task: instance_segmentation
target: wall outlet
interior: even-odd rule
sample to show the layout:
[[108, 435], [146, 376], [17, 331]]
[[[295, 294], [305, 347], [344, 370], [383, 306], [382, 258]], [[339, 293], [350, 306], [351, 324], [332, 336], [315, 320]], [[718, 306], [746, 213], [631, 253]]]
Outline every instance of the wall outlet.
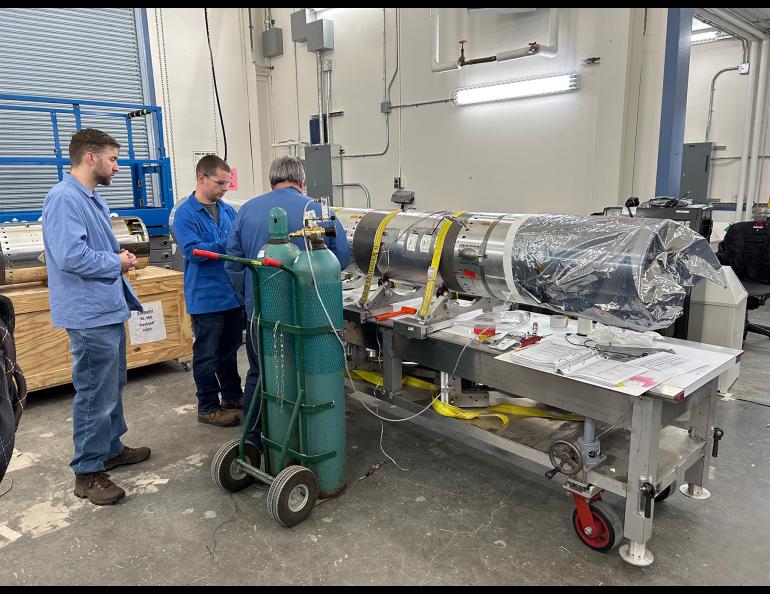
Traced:
[[403, 189], [404, 186], [402, 177], [394, 177], [394, 181], [393, 185], [394, 189]]

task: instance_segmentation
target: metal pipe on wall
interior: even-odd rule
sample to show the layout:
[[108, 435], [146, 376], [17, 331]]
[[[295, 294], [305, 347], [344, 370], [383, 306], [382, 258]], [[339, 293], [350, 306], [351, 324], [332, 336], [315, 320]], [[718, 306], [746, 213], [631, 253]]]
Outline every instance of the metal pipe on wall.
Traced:
[[[552, 58], [558, 54], [558, 36], [560, 8], [549, 8], [549, 36], [547, 45], [542, 45], [534, 42], [520, 48], [500, 52], [494, 56], [494, 60], [498, 62], [538, 55], [543, 57]], [[460, 69], [461, 65], [457, 60], [444, 62], [440, 62], [440, 18], [438, 12], [434, 12], [434, 8], [429, 8], [429, 27], [432, 43], [431, 71], [436, 72], [443, 72]]]
[[[762, 136], [762, 127], [764, 123], [764, 103], [767, 95], [768, 81], [768, 61], [770, 61], [770, 36], [760, 29], [726, 9], [720, 8], [704, 8], [703, 10], [716, 25], [722, 26], [729, 31], [747, 35], [757, 41], [752, 43], [751, 76], [757, 76], [756, 68], [759, 64], [759, 70], [756, 91], [753, 95], [754, 100], [747, 113], [747, 121], [754, 113], [753, 124], [751, 131], [752, 143], [748, 176], [748, 190], [745, 196], [745, 206], [743, 188], [744, 181], [743, 174], [744, 170], [743, 159], [741, 165], [741, 177], [739, 181], [739, 194], [737, 198], [735, 221], [741, 221], [746, 215], [743, 208], [749, 213], [757, 194], [757, 182], [759, 166], [761, 161], [758, 157], [760, 150], [759, 143]], [[753, 77], [749, 85], [749, 92], [753, 93]], [[756, 43], [762, 46], [757, 50]], [[744, 142], [748, 141], [744, 136]]]
[[760, 143], [765, 112], [764, 105], [766, 100], [768, 84], [768, 63], [770, 59], [770, 41], [766, 37], [761, 44], [760, 72], [757, 87], [756, 99], [754, 107], [754, 119], [752, 135], [751, 161], [750, 165], [747, 197], [745, 205], [745, 212], [740, 214], [739, 220], [747, 220], [757, 196], [758, 191], [757, 184], [759, 167], [762, 160], [758, 158], [760, 153]]
[[736, 222], [740, 220], [739, 212], [742, 212], [745, 196], [749, 159], [749, 154], [751, 138], [751, 126], [754, 98], [757, 75], [756, 65], [759, 58], [759, 42], [753, 39], [750, 44], [749, 58], [750, 70], [746, 93], [745, 106], [744, 128], [740, 160], [738, 193], [736, 199], [736, 210], [734, 218]]
[[717, 78], [723, 73], [731, 71], [736, 71], [740, 68], [736, 66], [722, 69], [717, 72], [712, 79], [710, 88], [709, 105], [705, 133], [704, 142], [708, 142], [709, 133], [711, 125], [712, 119], [714, 101], [715, 87]]

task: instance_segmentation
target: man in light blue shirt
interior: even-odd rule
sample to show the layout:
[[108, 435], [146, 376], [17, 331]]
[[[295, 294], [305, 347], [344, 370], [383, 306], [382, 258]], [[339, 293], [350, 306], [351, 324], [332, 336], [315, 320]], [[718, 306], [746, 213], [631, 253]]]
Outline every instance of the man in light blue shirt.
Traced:
[[113, 177], [119, 170], [117, 162], [120, 145], [109, 135], [99, 130], [86, 128], [73, 135], [69, 148], [71, 171], [47, 193], [43, 207], [43, 231], [51, 316], [54, 325], [66, 329], [70, 339], [73, 367], [72, 378], [76, 393], [73, 403], [73, 426], [74, 456], [70, 464], [76, 475], [74, 494], [98, 505], [113, 505], [125, 496], [124, 490], [112, 482], [105, 471], [120, 465], [139, 463], [150, 456], [148, 447], [131, 448], [122, 444], [121, 437], [127, 430], [122, 408], [122, 390], [126, 382], [126, 349], [124, 323], [130, 318], [130, 311], [142, 311], [141, 305], [131, 286], [122, 274], [135, 267], [136, 257], [126, 250], [121, 250], [113, 232], [107, 203], [95, 190], [96, 185], [110, 185]]
[[[271, 208], [280, 207], [286, 211], [289, 233], [303, 228], [305, 210], [321, 215], [321, 204], [305, 196], [305, 172], [301, 161], [295, 157], [282, 156], [274, 160], [269, 172], [272, 191], [252, 199], [240, 207], [227, 247], [227, 254], [243, 258], [258, 259], [261, 248], [269, 241], [268, 216]], [[244, 417], [248, 409], [259, 380], [259, 360], [249, 331], [246, 342], [249, 367], [244, 389]], [[251, 279], [245, 277], [245, 268], [239, 264], [227, 262], [225, 268], [239, 294], [245, 296], [247, 315], [252, 315], [254, 304]], [[350, 250], [343, 225], [335, 219], [336, 236], [324, 239], [328, 246], [338, 259], [343, 270], [351, 260]], [[253, 427], [249, 428], [247, 439], [255, 445], [261, 446], [261, 422], [258, 416]], [[303, 250], [305, 246], [301, 238], [292, 238], [299, 248]]]
[[186, 305], [191, 318], [194, 336], [193, 351], [193, 373], [196, 386], [198, 421], [219, 426], [233, 426], [240, 422], [239, 412], [243, 402], [243, 393], [237, 367], [237, 352], [242, 342], [244, 317], [241, 298], [235, 292], [225, 271], [223, 262], [192, 255], [195, 248], [224, 254], [237, 212], [222, 200], [230, 184], [231, 170], [225, 161], [214, 155], [206, 155], [196, 165], [196, 190], [177, 208], [173, 223], [174, 235], [185, 256], [184, 283]]

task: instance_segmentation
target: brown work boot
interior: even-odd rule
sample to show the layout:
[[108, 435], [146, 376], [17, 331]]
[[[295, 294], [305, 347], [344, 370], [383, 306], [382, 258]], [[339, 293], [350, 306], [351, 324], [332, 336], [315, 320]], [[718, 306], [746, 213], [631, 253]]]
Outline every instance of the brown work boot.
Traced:
[[121, 453], [109, 459], [104, 462], [104, 470], [110, 470], [118, 466], [134, 464], [141, 462], [149, 458], [151, 451], [148, 447], [131, 448], [126, 445]]
[[243, 406], [243, 398], [233, 401], [223, 401], [221, 407], [226, 410], [242, 410]]
[[111, 505], [116, 503], [125, 496], [125, 491], [116, 485], [109, 479], [109, 474], [102, 472], [95, 472], [84, 474], [76, 475], [76, 481], [74, 493], [77, 497], [83, 498], [87, 498], [93, 503], [97, 505]]
[[203, 414], [198, 413], [198, 422], [210, 424], [218, 426], [226, 427], [238, 425], [240, 422], [240, 415], [237, 411], [231, 410], [226, 410], [222, 408], [219, 408], [211, 412]]

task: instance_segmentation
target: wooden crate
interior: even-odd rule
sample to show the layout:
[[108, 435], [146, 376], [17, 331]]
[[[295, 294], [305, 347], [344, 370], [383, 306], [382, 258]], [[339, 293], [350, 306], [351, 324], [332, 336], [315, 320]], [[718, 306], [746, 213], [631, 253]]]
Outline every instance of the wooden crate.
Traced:
[[[71, 356], [69, 350], [69, 338], [65, 330], [55, 327], [51, 324], [47, 287], [41, 283], [28, 283], [19, 285], [0, 287], [0, 292], [12, 300], [16, 315], [15, 339], [17, 350], [17, 360], [25, 375], [29, 391], [38, 390], [71, 382]], [[153, 266], [149, 266], [133, 274], [130, 281], [142, 303], [161, 302], [166, 339], [132, 345], [127, 322], [126, 329], [127, 367], [133, 368], [164, 361], [176, 360], [188, 365], [192, 357], [192, 332], [190, 319], [185, 307], [182, 273]]]

